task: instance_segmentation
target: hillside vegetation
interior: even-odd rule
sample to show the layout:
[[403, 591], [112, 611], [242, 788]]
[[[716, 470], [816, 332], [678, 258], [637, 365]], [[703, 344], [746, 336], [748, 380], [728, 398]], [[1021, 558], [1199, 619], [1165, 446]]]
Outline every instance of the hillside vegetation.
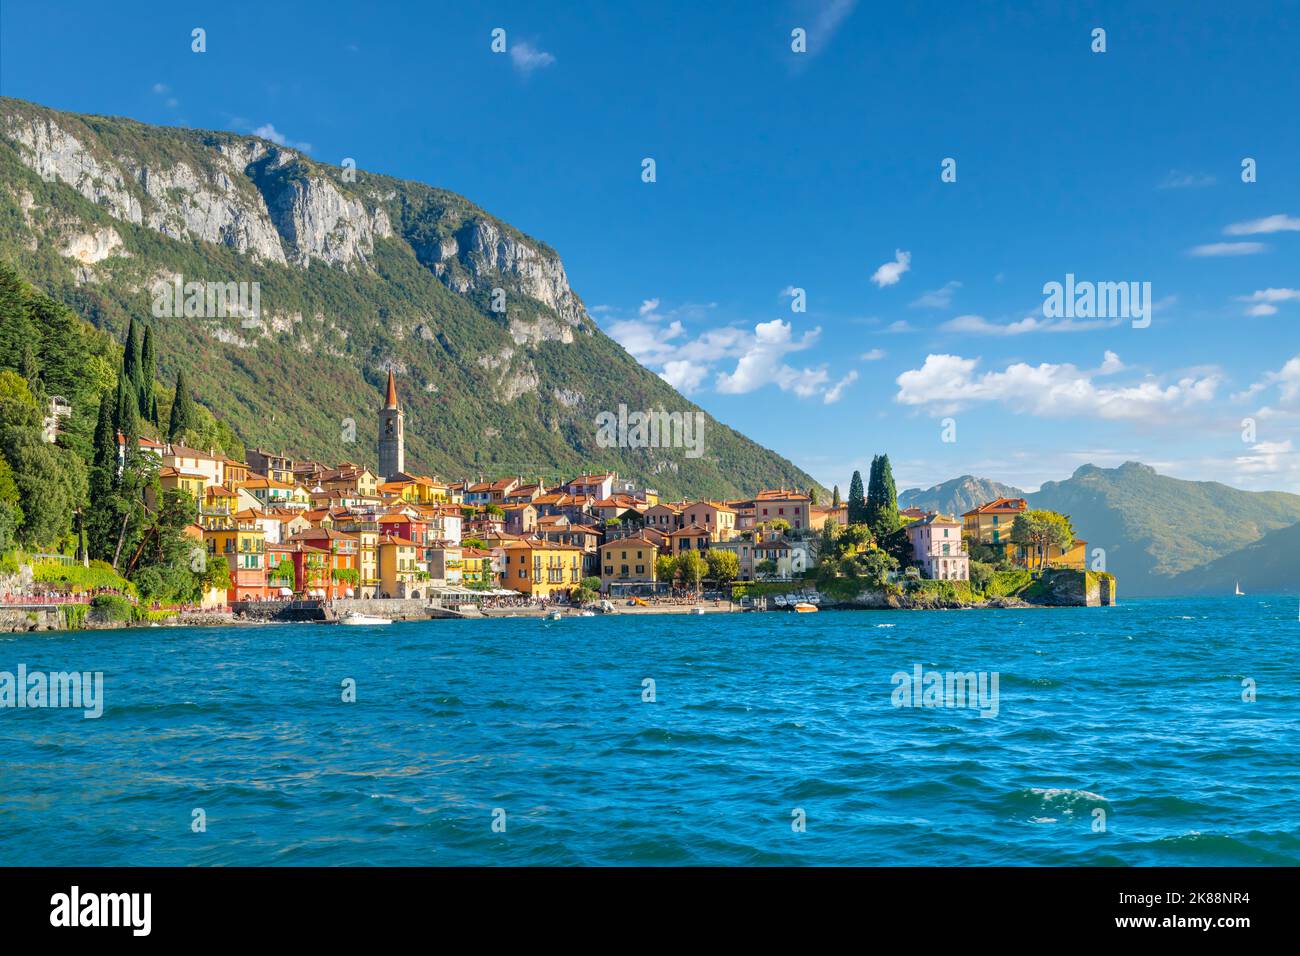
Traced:
[[[161, 381], [168, 389], [183, 368], [196, 400], [235, 429], [243, 443], [334, 461], [348, 459], [375, 464], [376, 411], [388, 368], [396, 369], [406, 412], [408, 462], [415, 469], [455, 479], [487, 472], [559, 479], [587, 469], [610, 468], [674, 496], [736, 496], [768, 486], [809, 487], [817, 484], [793, 463], [708, 418], [702, 458], [686, 458], [681, 449], [599, 448], [594, 417], [623, 403], [631, 409], [699, 410], [600, 331], [572, 289], [556, 252], [452, 193], [359, 170], [354, 178], [269, 141], [226, 133], [152, 127], [134, 121], [63, 113], [0, 97], [0, 252], [33, 286], [121, 341], [130, 317], [153, 327]], [[258, 283], [260, 316], [201, 317], [153, 316], [154, 290], [179, 275], [184, 281]], [[504, 292], [504, 311], [492, 311], [494, 288]], [[81, 426], [93, 409], [76, 408]]]

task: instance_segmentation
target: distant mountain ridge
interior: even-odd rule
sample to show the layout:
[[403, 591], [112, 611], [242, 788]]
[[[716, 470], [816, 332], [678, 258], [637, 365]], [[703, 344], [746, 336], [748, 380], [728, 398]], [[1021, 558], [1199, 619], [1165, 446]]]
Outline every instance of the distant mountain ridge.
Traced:
[[1300, 587], [1300, 522], [1268, 533], [1251, 544], [1177, 576], [1170, 583], [1171, 592], [1182, 594], [1230, 594], [1238, 583], [1247, 595], [1268, 594], [1296, 594]]
[[[455, 194], [423, 184], [319, 163], [296, 150], [248, 135], [145, 125], [131, 120], [60, 112], [22, 101], [0, 97], [0, 254], [34, 285], [121, 339], [129, 316], [152, 325], [165, 387], [182, 367], [197, 399], [238, 430], [245, 443], [329, 461], [375, 462], [376, 413], [388, 369], [398, 373], [410, 467], [451, 478], [492, 474], [560, 478], [591, 470], [615, 470], [671, 496], [735, 497], [769, 487], [824, 488], [796, 465], [707, 416], [703, 456], [688, 459], [679, 448], [600, 448], [594, 418], [618, 407], [688, 413], [702, 411], [605, 335], [588, 314], [555, 251]], [[153, 315], [153, 289], [176, 281], [245, 284], [260, 289], [259, 316], [188, 317]]]
[[964, 475], [924, 490], [917, 488], [907, 489], [899, 494], [899, 508], [919, 508], [926, 511], [936, 511], [958, 517], [981, 504], [1002, 497], [1025, 497], [1025, 492], [1013, 486], [969, 475]]

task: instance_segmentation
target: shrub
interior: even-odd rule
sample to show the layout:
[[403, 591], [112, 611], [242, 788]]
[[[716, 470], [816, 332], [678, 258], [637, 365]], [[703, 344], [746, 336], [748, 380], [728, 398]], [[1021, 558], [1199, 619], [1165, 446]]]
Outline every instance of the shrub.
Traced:
[[107, 594], [98, 595], [92, 599], [90, 606], [96, 611], [98, 616], [109, 622], [119, 622], [123, 623], [133, 620], [134, 606], [131, 601], [120, 595]]

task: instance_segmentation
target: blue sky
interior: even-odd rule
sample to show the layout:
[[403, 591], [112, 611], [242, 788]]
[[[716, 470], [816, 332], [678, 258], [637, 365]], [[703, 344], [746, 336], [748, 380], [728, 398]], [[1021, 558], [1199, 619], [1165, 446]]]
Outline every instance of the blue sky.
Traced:
[[[572, 284], [602, 326], [714, 415], [840, 487], [877, 452], [889, 451], [900, 488], [972, 473], [1032, 489], [1083, 464], [1143, 460], [1174, 476], [1300, 491], [1300, 11], [1295, 3], [1043, 4], [1021, 11], [990, 4], [878, 6], [841, 0], [738, 3], [241, 4], [137, 5], [6, 1], [0, 14], [0, 91], [57, 108], [268, 135], [333, 164], [354, 156], [359, 167], [453, 189], [561, 252]], [[1056, 321], [1043, 316], [1044, 285], [1070, 274], [1089, 282], [1149, 282], [1156, 308], [1147, 329], [1125, 319]], [[190, 30], [207, 30], [207, 53], [190, 52]], [[505, 29], [508, 53], [490, 51], [492, 29]], [[957, 182], [940, 182], [944, 158], [956, 159]], [[792, 29], [807, 31], [807, 53], [792, 52]], [[807, 311], [792, 312], [791, 288], [806, 290]], [[1243, 158], [1257, 161], [1257, 181], [1241, 182]], [[657, 182], [642, 182], [643, 158], [655, 159]], [[1091, 52], [1096, 27], [1106, 29], [1106, 52]]]

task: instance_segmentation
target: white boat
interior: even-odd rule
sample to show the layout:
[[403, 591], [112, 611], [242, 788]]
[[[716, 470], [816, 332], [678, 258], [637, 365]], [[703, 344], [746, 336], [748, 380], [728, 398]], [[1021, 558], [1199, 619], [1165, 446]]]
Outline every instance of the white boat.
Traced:
[[551, 610], [545, 615], [547, 620], [557, 621], [563, 618], [562, 612], [558, 610]]
[[372, 626], [387, 625], [393, 623], [390, 619], [378, 616], [362, 614], [358, 612], [349, 612], [339, 619], [339, 624], [354, 626]]
[[777, 594], [773, 600], [776, 607], [785, 607], [787, 603], [787, 597], [783, 594]]
[[1235, 585], [1235, 596], [1244, 596], [1245, 592], [1240, 589], [1239, 579]]
[[705, 613], [704, 608], [700, 607], [693, 607], [690, 611], [691, 614], [697, 614], [701, 615]]

